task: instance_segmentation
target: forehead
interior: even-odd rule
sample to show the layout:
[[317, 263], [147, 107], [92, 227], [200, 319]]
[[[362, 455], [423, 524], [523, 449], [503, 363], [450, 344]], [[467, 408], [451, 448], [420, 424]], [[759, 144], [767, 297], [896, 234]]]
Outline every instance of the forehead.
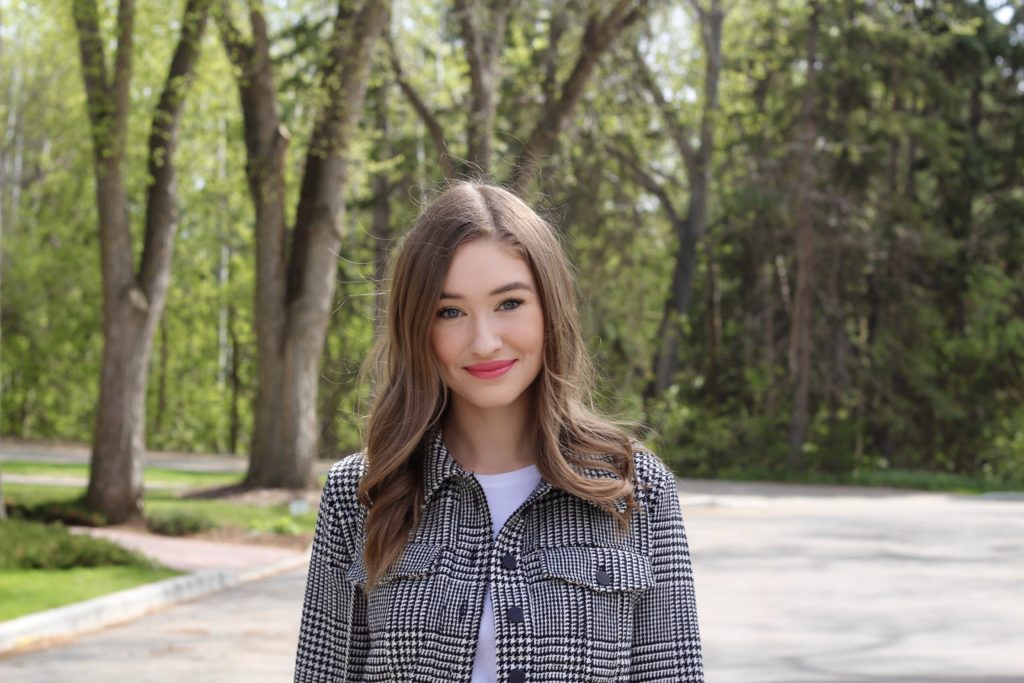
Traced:
[[454, 254], [444, 281], [444, 291], [467, 295], [489, 292], [498, 287], [517, 281], [535, 287], [532, 271], [527, 263], [515, 248], [497, 239], [486, 238], [471, 241], [458, 247]]

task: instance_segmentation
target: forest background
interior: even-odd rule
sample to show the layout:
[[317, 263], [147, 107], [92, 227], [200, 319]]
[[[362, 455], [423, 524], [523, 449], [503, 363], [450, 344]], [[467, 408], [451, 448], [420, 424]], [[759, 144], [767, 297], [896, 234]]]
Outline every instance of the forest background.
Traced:
[[373, 339], [385, 255], [429, 198], [455, 177], [489, 178], [520, 190], [555, 223], [575, 264], [590, 343], [600, 372], [596, 403], [643, 426], [648, 441], [681, 475], [703, 477], [849, 477], [907, 470], [1011, 484], [1024, 479], [1024, 6], [995, 0], [690, 0], [682, 2], [565, 0], [374, 2], [194, 0], [172, 2], [4, 0], [0, 3], [0, 268], [0, 429], [6, 438], [92, 442], [91, 499], [114, 519], [134, 514], [141, 448], [251, 455], [248, 484], [297, 487], [311, 482], [311, 462], [355, 451], [368, 390], [357, 371]]

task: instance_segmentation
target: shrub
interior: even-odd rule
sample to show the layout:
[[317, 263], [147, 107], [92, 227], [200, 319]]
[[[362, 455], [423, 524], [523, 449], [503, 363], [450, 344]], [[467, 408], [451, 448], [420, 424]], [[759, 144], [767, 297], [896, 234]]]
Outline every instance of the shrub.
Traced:
[[79, 526], [98, 527], [107, 525], [108, 521], [104, 515], [87, 504], [82, 496], [71, 500], [66, 500], [30, 502], [22, 502], [15, 500], [9, 500], [7, 506], [10, 518], [45, 523], [58, 523], [71, 526]]
[[66, 528], [58, 524], [47, 524], [15, 519], [0, 521], [0, 570], [29, 569], [66, 569], [76, 567], [123, 566], [154, 567], [154, 563], [145, 557], [109, 541], [88, 536], [71, 534]]
[[197, 533], [214, 528], [216, 524], [206, 516], [195, 512], [183, 510], [170, 510], [152, 513], [146, 517], [146, 526], [155, 533], [170, 536], [183, 536]]

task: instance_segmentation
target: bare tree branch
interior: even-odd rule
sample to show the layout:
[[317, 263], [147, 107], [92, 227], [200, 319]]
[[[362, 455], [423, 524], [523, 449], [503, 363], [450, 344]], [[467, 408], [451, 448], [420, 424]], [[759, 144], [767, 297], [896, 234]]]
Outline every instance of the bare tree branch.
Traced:
[[390, 35], [386, 41], [393, 73], [397, 84], [427, 129], [437, 151], [442, 172], [445, 178], [451, 180], [455, 178], [454, 165], [442, 127], [421, 97], [406, 79], [400, 60]]
[[619, 0], [603, 18], [594, 13], [588, 18], [578, 57], [573, 69], [563, 85], [559, 98], [545, 102], [543, 110], [516, 162], [512, 184], [518, 192], [525, 193], [535, 177], [543, 158], [552, 152], [559, 136], [582, 96], [584, 87], [600, 58], [623, 31], [640, 19], [646, 10], [647, 0]]
[[666, 99], [662, 91], [639, 49], [634, 46], [633, 51], [633, 56], [640, 82], [653, 100], [661, 118], [668, 131], [670, 138], [680, 154], [687, 168], [687, 174], [691, 177], [697, 170], [697, 153], [690, 141], [693, 132], [679, 122], [676, 111]]
[[657, 198], [673, 225], [683, 219], [676, 209], [666, 188], [638, 163], [635, 150], [625, 151], [617, 143], [608, 142], [605, 147], [608, 153], [620, 161], [634, 176], [638, 184]]

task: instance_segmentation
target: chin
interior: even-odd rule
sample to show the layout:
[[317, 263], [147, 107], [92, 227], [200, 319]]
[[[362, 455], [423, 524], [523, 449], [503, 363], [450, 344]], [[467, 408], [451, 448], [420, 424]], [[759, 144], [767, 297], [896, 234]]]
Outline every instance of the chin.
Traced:
[[471, 394], [462, 394], [459, 398], [465, 403], [479, 409], [484, 409], [488, 410], [499, 409], [511, 406], [519, 399], [522, 393], [518, 393], [514, 395], [502, 395], [474, 396]]

